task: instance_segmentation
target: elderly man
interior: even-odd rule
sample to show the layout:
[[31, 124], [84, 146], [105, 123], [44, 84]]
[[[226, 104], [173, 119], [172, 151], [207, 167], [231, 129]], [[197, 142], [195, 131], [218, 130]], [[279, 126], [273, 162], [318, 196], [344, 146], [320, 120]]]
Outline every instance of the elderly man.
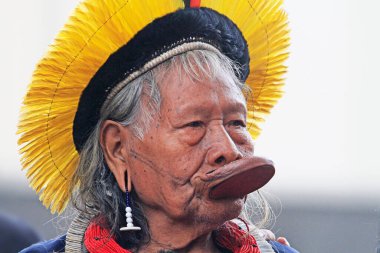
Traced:
[[[269, 181], [275, 172], [271, 162], [254, 156], [254, 147], [251, 135], [257, 135], [258, 131], [255, 121], [272, 106], [279, 96], [287, 44], [286, 17], [279, 8], [278, 1], [254, 3], [244, 0], [229, 4], [224, 1], [167, 1], [157, 1], [87, 0], [80, 5], [48, 54], [39, 64], [25, 100], [20, 128], [23, 160], [33, 187], [39, 192], [44, 203], [54, 211], [62, 211], [70, 198], [79, 215], [72, 223], [65, 237], [31, 247], [23, 252], [67, 251], [66, 252], [294, 252], [292, 248], [273, 242], [268, 243], [261, 237], [257, 228], [240, 216], [249, 193], [257, 190]], [[258, 207], [266, 204], [259, 201]]]

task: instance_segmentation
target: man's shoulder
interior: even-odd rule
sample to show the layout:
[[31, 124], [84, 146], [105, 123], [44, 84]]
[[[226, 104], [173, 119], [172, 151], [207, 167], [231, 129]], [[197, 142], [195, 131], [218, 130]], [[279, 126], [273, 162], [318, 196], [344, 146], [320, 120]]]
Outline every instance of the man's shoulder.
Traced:
[[65, 246], [66, 235], [64, 235], [47, 241], [41, 242], [34, 244], [29, 247], [24, 249], [25, 250], [20, 251], [20, 253], [43, 253], [60, 252], [64, 252]]
[[[66, 235], [64, 235], [54, 239], [34, 244], [29, 247], [24, 249], [25, 250], [20, 251], [20, 253], [45, 253], [60, 252], [64, 252], [65, 246]], [[275, 241], [269, 241], [269, 242], [276, 253], [299, 253], [298, 251], [292, 248], [279, 243]]]
[[276, 253], [299, 253], [298, 251], [288, 246], [287, 246], [275, 241], [269, 241], [269, 242]]

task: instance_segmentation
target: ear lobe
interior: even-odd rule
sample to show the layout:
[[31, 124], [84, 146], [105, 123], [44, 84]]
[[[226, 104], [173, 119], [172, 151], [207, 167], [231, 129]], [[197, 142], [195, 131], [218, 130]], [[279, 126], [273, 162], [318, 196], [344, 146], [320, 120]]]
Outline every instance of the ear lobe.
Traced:
[[129, 134], [129, 129], [114, 121], [110, 120], [107, 120], [103, 122], [100, 132], [100, 144], [102, 148], [104, 156], [105, 161], [113, 174], [121, 190], [125, 193], [126, 187], [126, 173], [128, 178], [128, 190], [131, 190], [130, 175], [128, 168], [128, 159], [126, 149], [127, 151], [127, 141]]

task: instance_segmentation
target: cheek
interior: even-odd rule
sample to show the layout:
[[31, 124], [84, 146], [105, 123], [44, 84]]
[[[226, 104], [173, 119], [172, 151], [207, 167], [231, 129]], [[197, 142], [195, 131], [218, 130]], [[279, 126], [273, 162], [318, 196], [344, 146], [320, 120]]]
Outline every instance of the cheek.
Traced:
[[179, 134], [180, 142], [188, 146], [194, 146], [198, 144], [202, 140], [206, 133], [206, 128], [204, 127], [189, 128], [191, 127], [183, 129], [182, 128]]
[[199, 144], [194, 146], [190, 146], [183, 148], [181, 152], [175, 156], [171, 156], [171, 159], [167, 160], [163, 170], [165, 170], [166, 176], [162, 179], [175, 190], [175, 188], [179, 188], [184, 186], [190, 184], [190, 180], [193, 176], [199, 169], [203, 162], [203, 156], [202, 149]]
[[[193, 194], [193, 188], [190, 183], [190, 179], [194, 173], [198, 170], [196, 163], [193, 158], [196, 155], [191, 151], [175, 156], [171, 155], [172, 151], [165, 149], [165, 152], [161, 153], [161, 159], [155, 159], [140, 154], [133, 156], [132, 162], [130, 163], [133, 169], [132, 172], [132, 181], [136, 192], [140, 199], [145, 205], [153, 207], [164, 206], [165, 209], [170, 209], [170, 213], [174, 213], [178, 211], [182, 210]], [[165, 153], [165, 160], [162, 158]]]
[[246, 128], [241, 128], [239, 129], [229, 129], [228, 132], [231, 138], [245, 157], [246, 156], [253, 155], [254, 149], [254, 142], [251, 136]]
[[[137, 195], [138, 195], [142, 202], [148, 205], [152, 205], [159, 189], [161, 184], [159, 174], [158, 174], [151, 170], [140, 165], [138, 169], [134, 169], [131, 173], [131, 178], [133, 186], [133, 190], [136, 191]], [[133, 167], [136, 168], [136, 166]]]
[[182, 185], [189, 182], [190, 179], [193, 175], [200, 167], [204, 160], [205, 154], [203, 145], [201, 141], [204, 135], [202, 128], [193, 130], [189, 129], [183, 129], [175, 132], [171, 132], [164, 138], [160, 140], [161, 169], [166, 171], [167, 175], [171, 176], [173, 181], [178, 185]]
[[183, 184], [174, 177], [170, 176], [164, 176], [161, 174], [155, 175], [158, 177], [152, 177], [152, 174], [148, 174], [145, 180], [141, 179], [140, 175], [137, 175], [138, 179], [138, 185], [136, 185], [135, 189], [138, 196], [143, 205], [150, 210], [160, 210], [164, 212], [166, 216], [170, 217], [173, 219], [182, 219], [186, 218], [188, 214], [185, 210], [193, 197], [194, 190], [190, 183], [185, 183]]

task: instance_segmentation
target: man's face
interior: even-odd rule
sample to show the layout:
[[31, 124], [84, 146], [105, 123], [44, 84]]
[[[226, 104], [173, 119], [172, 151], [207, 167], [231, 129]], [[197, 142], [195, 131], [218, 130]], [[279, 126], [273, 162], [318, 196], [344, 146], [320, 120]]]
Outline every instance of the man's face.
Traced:
[[185, 76], [179, 82], [177, 73], [170, 71], [160, 85], [162, 100], [160, 114], [155, 115], [149, 130], [145, 134], [142, 141], [135, 138], [128, 143], [130, 159], [129, 163], [133, 187], [143, 204], [145, 210], [149, 215], [149, 211], [159, 212], [176, 221], [201, 222], [208, 222], [214, 224], [220, 224], [227, 220], [237, 217], [243, 207], [243, 199], [233, 199], [211, 200], [208, 196], [207, 191], [200, 189], [195, 180], [199, 175], [204, 174], [240, 158], [253, 156], [253, 142], [246, 128], [246, 109], [244, 96], [238, 87], [234, 85], [230, 86], [223, 83], [209, 80], [195, 83]]

